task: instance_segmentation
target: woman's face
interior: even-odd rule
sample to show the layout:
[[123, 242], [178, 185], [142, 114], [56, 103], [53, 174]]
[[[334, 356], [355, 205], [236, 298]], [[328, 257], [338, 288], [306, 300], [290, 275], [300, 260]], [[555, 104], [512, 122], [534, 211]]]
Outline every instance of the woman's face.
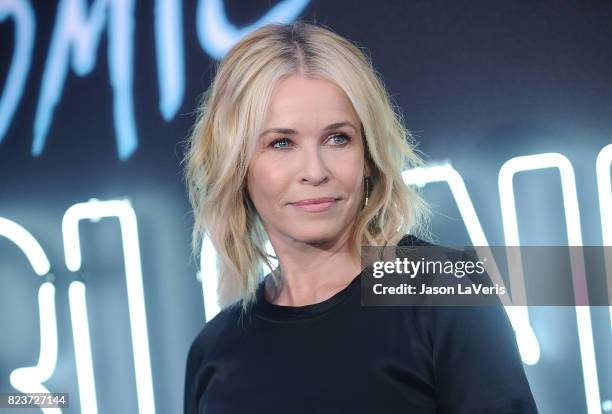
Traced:
[[[298, 242], [316, 245], [333, 243], [349, 232], [363, 201], [363, 190], [364, 176], [369, 176], [370, 171], [364, 160], [364, 150], [360, 122], [350, 102], [342, 90], [329, 81], [306, 79], [298, 75], [293, 75], [279, 82], [274, 89], [258, 145], [249, 165], [247, 184], [249, 194], [271, 240], [286, 242]], [[294, 204], [303, 200], [332, 197], [333, 202], [314, 204], [301, 208]]]

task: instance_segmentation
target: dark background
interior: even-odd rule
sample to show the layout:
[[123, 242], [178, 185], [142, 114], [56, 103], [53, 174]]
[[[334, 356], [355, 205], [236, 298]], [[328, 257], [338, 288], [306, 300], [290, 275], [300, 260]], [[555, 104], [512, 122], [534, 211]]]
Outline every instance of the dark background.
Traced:
[[[305, 20], [324, 24], [368, 50], [391, 95], [430, 163], [450, 162], [463, 177], [490, 245], [504, 245], [497, 177], [501, 165], [512, 157], [550, 152], [561, 153], [570, 160], [575, 170], [584, 245], [603, 244], [594, 164], [599, 150], [612, 142], [612, 7], [608, 1], [452, 1], [312, 1], [296, 14]], [[45, 384], [51, 391], [71, 393], [71, 407], [64, 413], [80, 413], [67, 290], [76, 276], [65, 267], [61, 223], [66, 208], [94, 197], [103, 200], [128, 197], [137, 215], [156, 407], [159, 414], [182, 411], [184, 365], [188, 347], [206, 319], [196, 265], [189, 257], [192, 219], [179, 163], [199, 96], [209, 84], [214, 61], [200, 45], [197, 35], [197, 2], [183, 2], [181, 15], [185, 87], [179, 111], [167, 122], [160, 114], [154, 19], [154, 2], [137, 2], [134, 8], [133, 103], [139, 146], [125, 161], [118, 158], [113, 117], [113, 95], [108, 66], [108, 26], [101, 33], [94, 69], [82, 78], [70, 68], [47, 135], [44, 151], [38, 156], [32, 156], [33, 126], [59, 2], [36, 1], [31, 4], [36, 21], [34, 48], [24, 91], [5, 135], [0, 138], [0, 216], [21, 224], [38, 240], [50, 260], [56, 277], [56, 302], [59, 340], [57, 370]], [[138, 413], [120, 232], [115, 218], [80, 225], [84, 264], [87, 269], [87, 298], [99, 413]], [[541, 413], [587, 413], [574, 308], [530, 308], [530, 315], [543, 352], [538, 363], [525, 369]], [[13, 369], [37, 364], [40, 344], [36, 293], [42, 281], [13, 243], [0, 236], [0, 392], [14, 392], [8, 377]], [[515, 181], [521, 244], [567, 244], [558, 170], [547, 169], [518, 175]], [[433, 230], [436, 242], [449, 245], [472, 244], [447, 185], [431, 183], [423, 192], [435, 211]], [[611, 322], [607, 307], [592, 308], [593, 327], [601, 401], [612, 400]], [[227, 20], [238, 29], [252, 24], [280, 2], [223, 0]], [[11, 65], [15, 44], [15, 23], [10, 17], [0, 22], [0, 98]]]

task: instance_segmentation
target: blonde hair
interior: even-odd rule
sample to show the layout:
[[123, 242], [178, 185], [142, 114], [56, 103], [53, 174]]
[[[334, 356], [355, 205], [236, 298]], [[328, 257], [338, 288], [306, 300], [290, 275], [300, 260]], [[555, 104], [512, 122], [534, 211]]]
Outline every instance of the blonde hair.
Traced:
[[[241, 298], [244, 312], [255, 301], [257, 288], [261, 280], [260, 265], [265, 262], [272, 269], [265, 245], [267, 237], [260, 218], [246, 190], [247, 169], [261, 129], [272, 92], [278, 81], [296, 73], [310, 79], [324, 79], [332, 82], [342, 89], [352, 104], [362, 124], [362, 136], [365, 140], [365, 156], [371, 167], [369, 202], [358, 214], [349, 243], [350, 252], [359, 258], [363, 244], [373, 246], [394, 245], [408, 232], [420, 237], [428, 237], [430, 207], [415, 190], [405, 185], [401, 174], [404, 169], [423, 165], [413, 138], [403, 124], [401, 113], [392, 103], [368, 56], [357, 46], [327, 28], [299, 21], [291, 24], [269, 24], [250, 33], [233, 46], [218, 66], [214, 80], [204, 94], [197, 110], [197, 118], [187, 141], [185, 176], [195, 221], [192, 236], [192, 257], [197, 257], [203, 236], [208, 235], [217, 252], [219, 275], [218, 292], [219, 304], [223, 309]], [[272, 274], [276, 282], [280, 276], [275, 270]]]

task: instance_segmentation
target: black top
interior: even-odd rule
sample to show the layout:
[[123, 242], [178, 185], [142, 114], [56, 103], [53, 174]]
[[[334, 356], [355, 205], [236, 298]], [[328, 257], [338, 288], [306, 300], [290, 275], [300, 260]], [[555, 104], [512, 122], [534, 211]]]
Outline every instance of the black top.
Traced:
[[[363, 413], [405, 413], [503, 414], [538, 413], [525, 374], [512, 328], [503, 307], [448, 307], [379, 307], [361, 306], [360, 279], [359, 274], [348, 286], [323, 302], [295, 307], [271, 304], [265, 299], [263, 282], [259, 285], [256, 302], [247, 315], [240, 318], [240, 302], [223, 310], [204, 326], [191, 345], [187, 359], [184, 401], [184, 414], [271, 413], [350, 414]], [[430, 245], [412, 236], [406, 236], [398, 245], [415, 244]]]

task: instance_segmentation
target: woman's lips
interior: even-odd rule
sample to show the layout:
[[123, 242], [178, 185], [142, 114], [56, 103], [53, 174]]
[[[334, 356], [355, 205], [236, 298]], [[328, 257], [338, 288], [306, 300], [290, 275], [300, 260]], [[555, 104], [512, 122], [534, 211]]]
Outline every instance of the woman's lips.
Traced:
[[314, 203], [304, 204], [290, 204], [293, 206], [303, 211], [310, 212], [323, 212], [328, 210], [336, 204], [336, 201], [327, 201], [325, 202]]

